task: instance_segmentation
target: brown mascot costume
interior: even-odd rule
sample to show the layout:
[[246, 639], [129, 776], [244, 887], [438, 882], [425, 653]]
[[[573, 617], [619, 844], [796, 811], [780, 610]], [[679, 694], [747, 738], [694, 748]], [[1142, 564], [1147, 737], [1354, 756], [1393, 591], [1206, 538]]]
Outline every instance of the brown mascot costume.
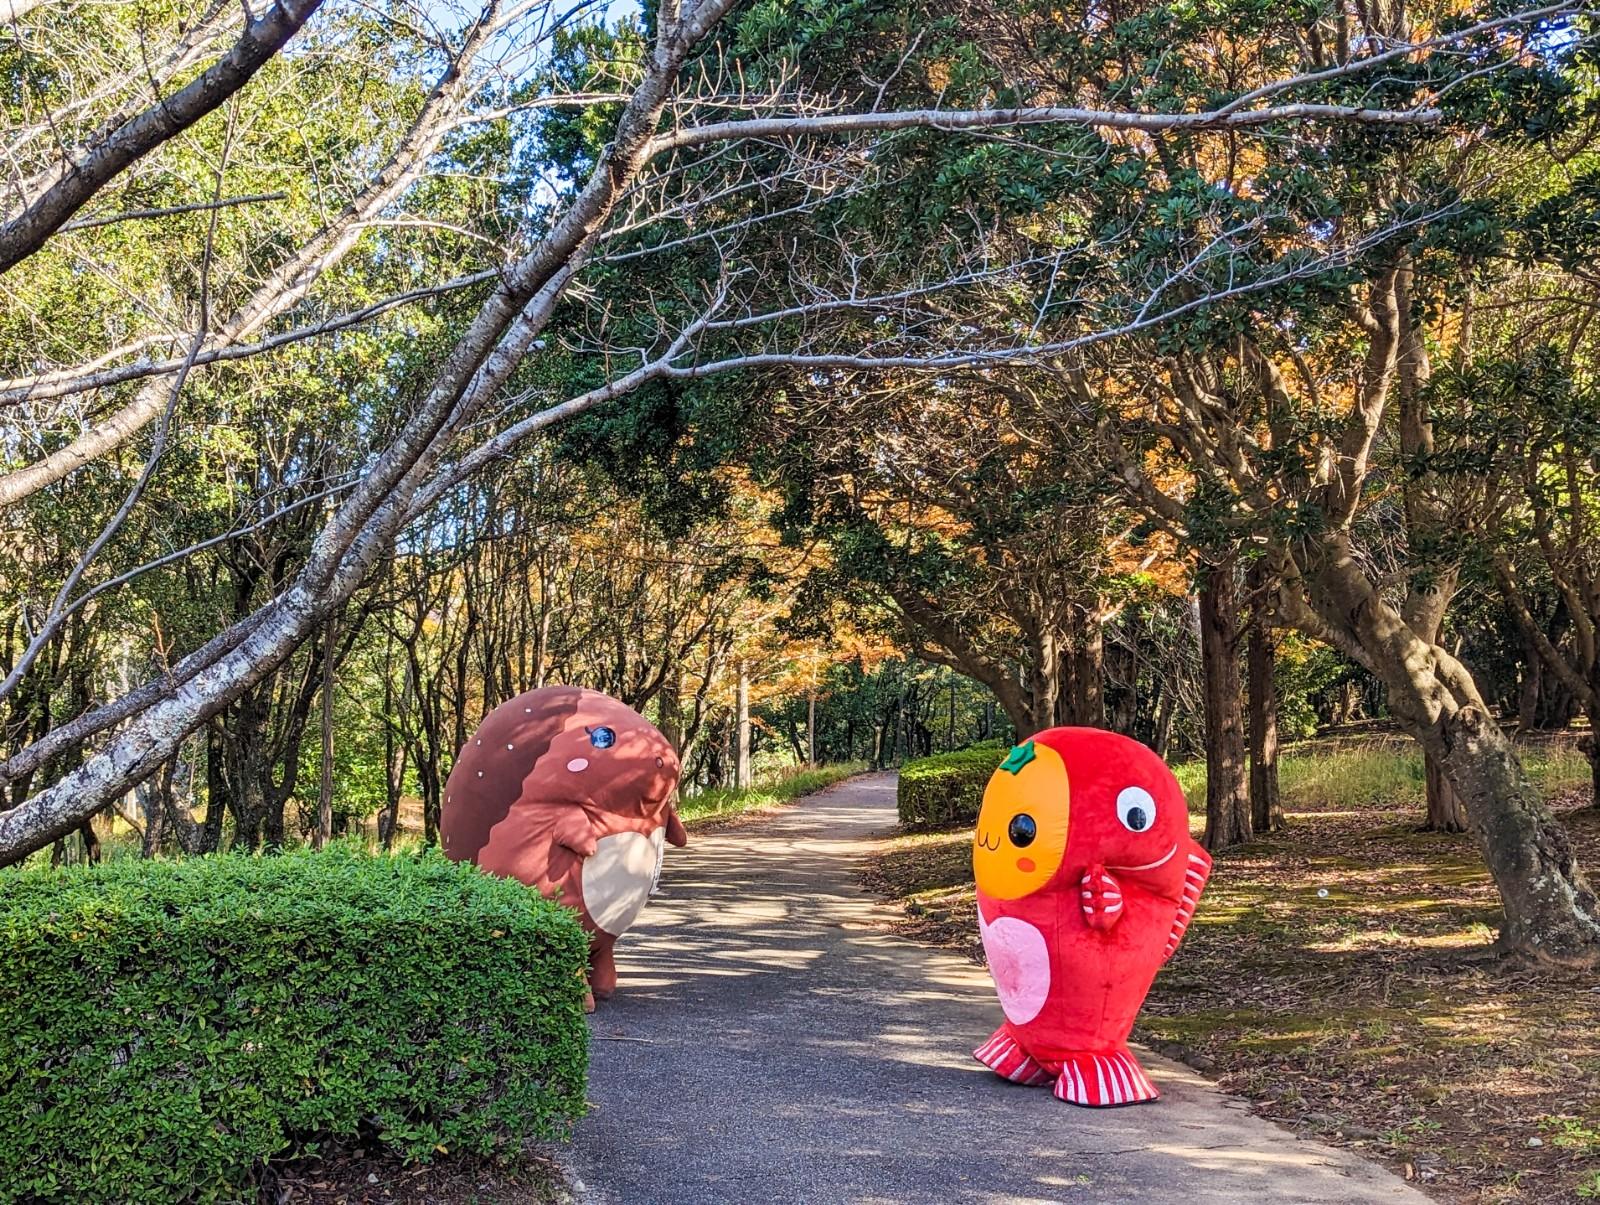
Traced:
[[493, 710], [460, 754], [447, 782], [440, 826], [444, 852], [455, 861], [472, 861], [490, 873], [512, 877], [577, 910], [591, 938], [589, 983], [594, 997], [609, 998], [617, 983], [613, 946], [641, 912], [659, 869], [664, 841], [683, 847], [688, 837], [671, 803], [681, 766], [667, 738], [638, 713], [602, 693], [574, 687], [552, 685], [520, 695]]

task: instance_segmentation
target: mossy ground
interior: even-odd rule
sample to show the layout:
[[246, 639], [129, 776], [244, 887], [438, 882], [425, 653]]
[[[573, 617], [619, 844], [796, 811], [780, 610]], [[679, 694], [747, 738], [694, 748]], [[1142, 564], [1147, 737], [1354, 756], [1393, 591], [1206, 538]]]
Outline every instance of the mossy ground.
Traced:
[[[1181, 951], [1158, 977], [1135, 1036], [1196, 1066], [1254, 1103], [1258, 1112], [1300, 1130], [1378, 1156], [1444, 1202], [1567, 1202], [1600, 1199], [1600, 976], [1508, 965], [1489, 950], [1501, 915], [1497, 896], [1470, 837], [1420, 834], [1413, 809], [1294, 788], [1288, 774], [1289, 828], [1221, 857]], [[899, 837], [868, 872], [871, 886], [903, 904], [910, 934], [959, 947], [981, 962], [973, 915], [969, 833]], [[1543, 775], [1585, 867], [1600, 867], [1600, 814], [1568, 773]], [[1339, 766], [1324, 766], [1314, 775], [1297, 767], [1298, 782], [1338, 782]], [[1373, 781], [1369, 763], [1358, 781]]]

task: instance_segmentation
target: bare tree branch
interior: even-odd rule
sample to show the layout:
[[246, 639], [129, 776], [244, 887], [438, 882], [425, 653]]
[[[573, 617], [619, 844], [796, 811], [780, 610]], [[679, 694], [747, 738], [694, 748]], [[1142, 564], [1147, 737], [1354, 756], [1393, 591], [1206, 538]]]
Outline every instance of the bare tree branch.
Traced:
[[111, 179], [147, 153], [212, 112], [245, 84], [276, 54], [320, 6], [323, 0], [276, 0], [261, 17], [248, 20], [243, 33], [222, 59], [174, 95], [159, 100], [96, 144], [82, 150], [58, 169], [56, 181], [0, 230], [0, 274], [35, 252]]

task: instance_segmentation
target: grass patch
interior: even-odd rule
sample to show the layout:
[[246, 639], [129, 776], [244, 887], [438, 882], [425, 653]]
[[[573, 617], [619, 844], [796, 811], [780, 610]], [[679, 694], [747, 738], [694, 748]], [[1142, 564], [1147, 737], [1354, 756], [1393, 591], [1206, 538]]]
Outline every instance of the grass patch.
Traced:
[[[1221, 857], [1183, 946], [1157, 979], [1135, 1035], [1211, 1074], [1266, 1116], [1383, 1159], [1438, 1199], [1460, 1205], [1600, 1200], [1600, 995], [1593, 974], [1513, 968], [1485, 957], [1501, 918], [1498, 896], [1471, 838], [1415, 832], [1422, 801], [1421, 758], [1405, 744], [1352, 749], [1325, 744], [1299, 748], [1285, 758], [1283, 778], [1290, 827]], [[869, 885], [903, 907], [902, 932], [983, 957], [973, 916], [969, 831], [900, 836], [883, 850], [867, 873]], [[1555, 745], [1524, 750], [1524, 762], [1568, 828], [1581, 865], [1600, 866], [1600, 812], [1589, 806], [1587, 763], [1574, 749]], [[1204, 766], [1176, 770], [1194, 805], [1203, 805]]]
[[[1422, 809], [1425, 799], [1424, 761], [1421, 752], [1411, 740], [1397, 737], [1392, 743], [1327, 748], [1315, 743], [1290, 748], [1280, 759], [1280, 787], [1285, 809], [1294, 812], [1318, 812], [1381, 809]], [[1572, 744], [1552, 744], [1523, 748], [1519, 755], [1533, 783], [1549, 797], [1583, 788], [1591, 781], [1587, 759]], [[1204, 809], [1207, 774], [1203, 760], [1176, 766], [1175, 773], [1193, 811]]]
[[866, 762], [849, 762], [806, 768], [791, 768], [763, 778], [750, 788], [711, 788], [680, 800], [678, 806], [679, 817], [687, 823], [731, 816], [746, 812], [775, 807], [804, 795], [819, 791], [869, 768]]

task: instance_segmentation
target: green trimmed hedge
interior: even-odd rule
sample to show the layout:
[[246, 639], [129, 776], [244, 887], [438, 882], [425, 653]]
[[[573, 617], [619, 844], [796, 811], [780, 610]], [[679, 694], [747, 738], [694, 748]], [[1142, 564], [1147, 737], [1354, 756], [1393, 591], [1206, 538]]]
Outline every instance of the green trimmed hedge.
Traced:
[[267, 1158], [311, 1151], [324, 1139], [378, 1139], [411, 1160], [448, 1152], [488, 1153], [531, 1136], [562, 1133], [584, 1110], [588, 1033], [582, 1009], [587, 940], [574, 915], [513, 881], [497, 879], [429, 852], [383, 856], [337, 846], [264, 858], [231, 855], [172, 862], [127, 860], [96, 867], [0, 874], [0, 1201], [149, 1201], [239, 1199]]
[[986, 743], [907, 762], [901, 768], [898, 781], [897, 804], [901, 825], [908, 830], [937, 830], [969, 826], [975, 823], [986, 784], [1010, 748], [997, 743]]

